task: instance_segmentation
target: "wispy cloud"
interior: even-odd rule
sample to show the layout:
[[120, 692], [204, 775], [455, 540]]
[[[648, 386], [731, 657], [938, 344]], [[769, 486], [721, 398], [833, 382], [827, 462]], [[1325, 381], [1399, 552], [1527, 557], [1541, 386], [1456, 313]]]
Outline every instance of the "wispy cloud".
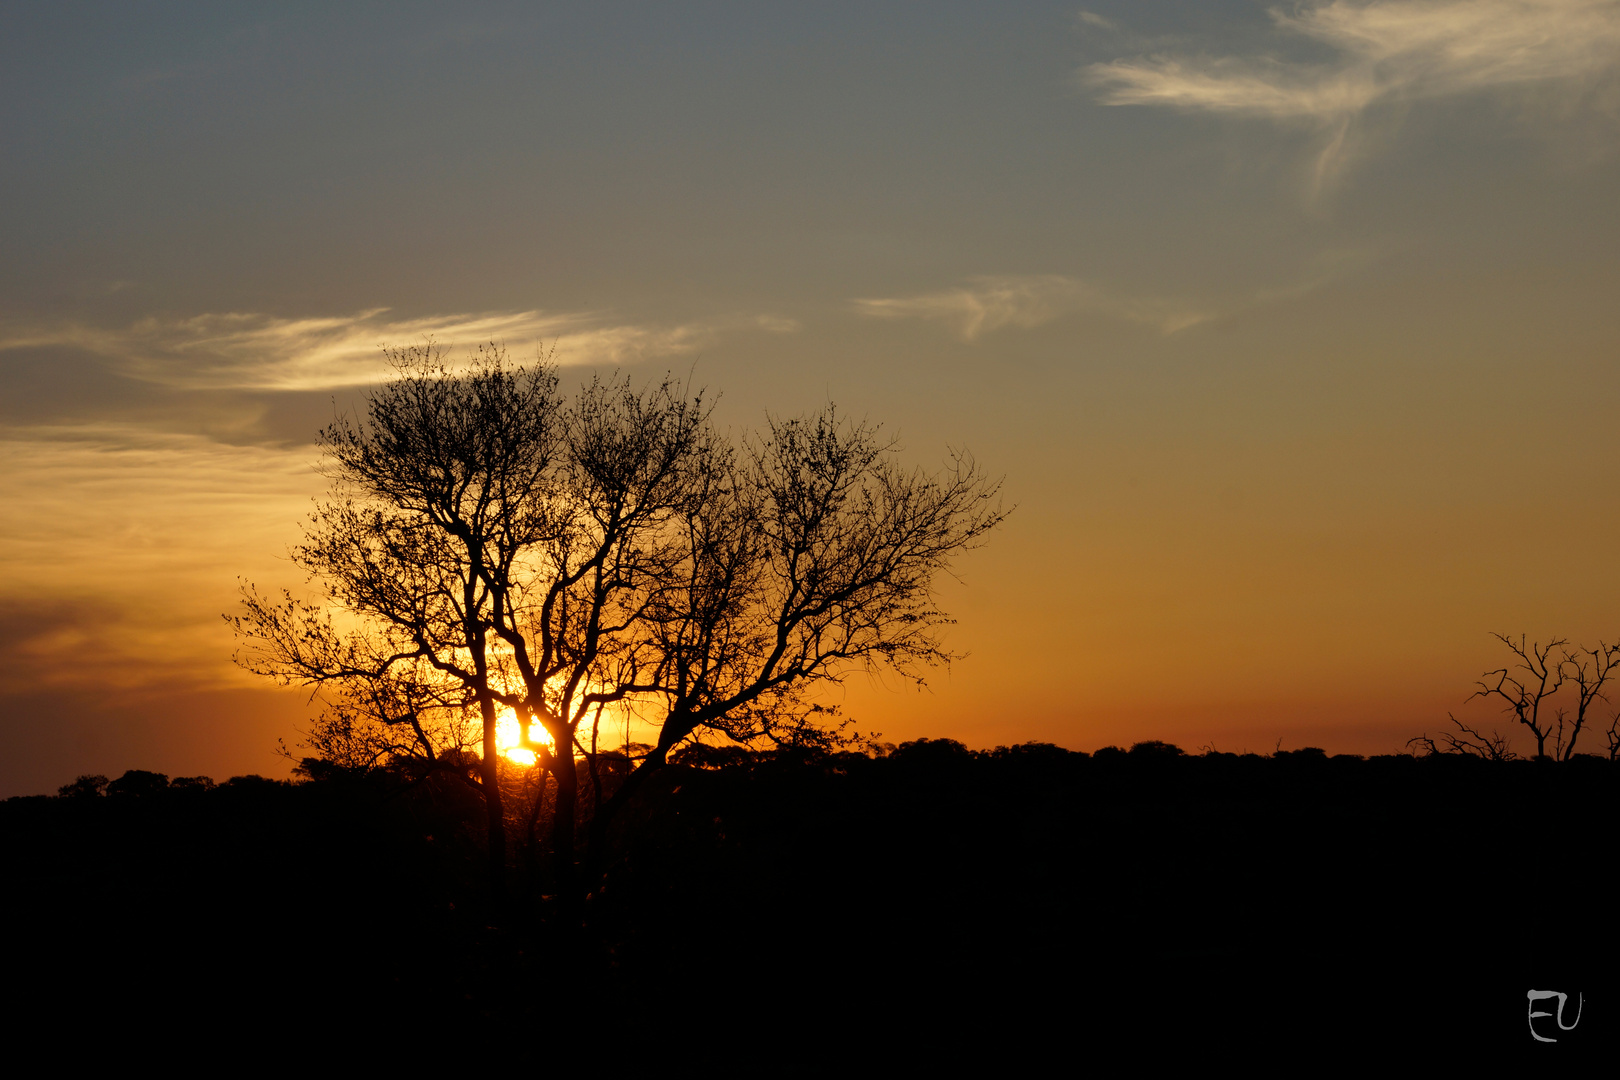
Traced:
[[231, 646], [218, 615], [231, 607], [237, 574], [278, 581], [288, 572], [275, 554], [296, 537], [297, 523], [325, 482], [314, 470], [312, 447], [228, 446], [198, 435], [165, 434], [129, 425], [64, 426], [0, 429], [0, 451], [9, 466], [0, 476], [0, 501], [9, 511], [0, 517], [0, 617], [13, 663], [0, 676], [0, 687], [86, 680], [134, 686], [169, 679], [183, 668], [193, 677], [231, 682], [237, 674], [222, 662]]
[[207, 314], [181, 319], [148, 318], [120, 330], [70, 324], [0, 334], [0, 352], [26, 347], [70, 346], [103, 356], [131, 377], [186, 389], [309, 390], [361, 385], [377, 380], [388, 372], [381, 346], [410, 344], [429, 338], [451, 348], [493, 341], [503, 343], [514, 353], [555, 345], [557, 361], [567, 364], [622, 363], [693, 352], [723, 333], [748, 327], [780, 334], [798, 329], [794, 321], [765, 315], [667, 326], [615, 323], [591, 313], [558, 314], [535, 311], [442, 315], [408, 319], [387, 319], [388, 309], [375, 309], [348, 316], [317, 318], [286, 318], [250, 313]]
[[1279, 59], [1158, 55], [1093, 64], [1082, 70], [1083, 80], [1100, 90], [1105, 104], [1152, 105], [1308, 125], [1321, 131], [1325, 140], [1316, 165], [1318, 184], [1342, 166], [1349, 153], [1349, 137], [1356, 122], [1380, 105], [1495, 91], [1525, 90], [1553, 85], [1578, 94], [1620, 71], [1620, 0], [1336, 0], [1270, 12], [1279, 31], [1326, 46], [1332, 58], [1318, 63], [1285, 62]]
[[1209, 313], [1165, 300], [1119, 297], [1081, 280], [1059, 275], [978, 276], [962, 287], [909, 297], [854, 300], [857, 310], [871, 317], [920, 319], [941, 322], [967, 342], [1003, 327], [1031, 328], [1070, 314], [1089, 311], [1155, 327], [1168, 334], [1207, 320]]

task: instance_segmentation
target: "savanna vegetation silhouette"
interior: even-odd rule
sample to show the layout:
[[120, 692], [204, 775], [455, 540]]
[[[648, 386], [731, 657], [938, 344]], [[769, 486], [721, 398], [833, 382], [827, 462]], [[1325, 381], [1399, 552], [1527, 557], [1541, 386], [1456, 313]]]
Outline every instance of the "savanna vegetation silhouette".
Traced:
[[[715, 429], [703, 397], [670, 382], [592, 381], [567, 400], [551, 367], [516, 368], [490, 349], [461, 371], [428, 347], [394, 353], [398, 375], [321, 436], [334, 488], [294, 553], [315, 593], [243, 591], [241, 663], [311, 691], [319, 705], [293, 779], [85, 775], [48, 796], [0, 803], [7, 861], [13, 1018], [90, 1017], [84, 1045], [138, 1058], [221, 1036], [236, 1046], [288, 1045], [309, 1054], [457, 1056], [485, 1063], [628, 1068], [643, 1062], [769, 1072], [921, 1059], [1105, 1063], [1174, 1048], [1196, 1054], [1387, 1051], [1566, 1053], [1614, 1045], [1613, 943], [1580, 935], [1578, 919], [1607, 912], [1618, 794], [1614, 724], [1607, 757], [1574, 750], [1598, 717], [1616, 651], [1504, 641], [1519, 664], [1485, 674], [1478, 689], [1536, 741], [1534, 758], [1516, 756], [1511, 735], [1419, 737], [1407, 753], [1364, 758], [1316, 749], [1193, 753], [1158, 739], [1086, 753], [1038, 743], [976, 751], [944, 738], [891, 744], [856, 734], [815, 693], [850, 672], [878, 668], [918, 679], [948, 658], [929, 582], [1002, 520], [995, 487], [963, 453], [934, 474], [900, 468], [892, 443], [828, 410], [734, 441]], [[1581, 994], [1581, 1025], [1554, 1045], [1531, 1042], [1524, 995], [1530, 990]]]
[[[855, 749], [690, 746], [650, 778], [614, 825], [598, 883], [574, 912], [555, 900], [553, 872], [515, 858], [500, 898], [488, 878], [485, 806], [474, 788], [443, 771], [310, 763], [295, 781], [169, 779], [149, 772], [78, 780], [59, 795], [1, 803], [11, 868], [6, 915], [48, 954], [25, 982], [33, 1007], [72, 1006], [136, 1046], [158, 1046], [177, 1020], [242, 1041], [313, 1026], [344, 1042], [418, 1023], [431, 1047], [473, 1032], [564, 1031], [556, 1052], [677, 1053], [684, 1062], [793, 1064], [997, 1053], [1004, 1059], [1055, 1047], [1086, 1056], [1176, 1048], [1195, 1053], [1427, 1049], [1458, 1055], [1523, 1051], [1527, 989], [1584, 993], [1582, 1028], [1561, 1037], [1564, 1049], [1613, 1045], [1608, 941], [1583, 939], [1571, 924], [1607, 904], [1617, 787], [1611, 762], [1583, 755], [1551, 766], [1450, 754], [1358, 758], [1315, 750], [1190, 754], [1160, 741], [1082, 753], [1040, 743], [975, 752], [946, 739]], [[525, 1058], [520, 1039], [490, 1052]]]

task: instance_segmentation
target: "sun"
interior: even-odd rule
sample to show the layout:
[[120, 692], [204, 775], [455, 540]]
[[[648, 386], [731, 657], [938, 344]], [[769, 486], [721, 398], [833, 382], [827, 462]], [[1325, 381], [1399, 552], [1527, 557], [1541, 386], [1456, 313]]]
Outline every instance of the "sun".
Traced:
[[[510, 761], [525, 766], [533, 765], [537, 759], [536, 751], [519, 745], [521, 741], [521, 728], [514, 709], [504, 708], [497, 714], [496, 739], [499, 752]], [[536, 725], [531, 728], [533, 739], [549, 748], [553, 745], [551, 737], [542, 727]]]

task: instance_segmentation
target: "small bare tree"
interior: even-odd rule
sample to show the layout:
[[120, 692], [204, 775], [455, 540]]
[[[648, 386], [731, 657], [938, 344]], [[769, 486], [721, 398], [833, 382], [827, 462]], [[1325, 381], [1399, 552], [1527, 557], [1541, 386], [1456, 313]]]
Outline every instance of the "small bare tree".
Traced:
[[1468, 698], [1499, 698], [1505, 703], [1504, 710], [1512, 714], [1515, 721], [1529, 729], [1536, 741], [1536, 760], [1546, 759], [1545, 744], [1555, 729], [1542, 716], [1542, 707], [1562, 686], [1568, 672], [1565, 653], [1553, 655], [1568, 644], [1567, 639], [1553, 639], [1544, 646], [1538, 643], [1528, 643], [1524, 635], [1516, 644], [1508, 635], [1497, 633], [1492, 635], [1509, 648], [1519, 660], [1515, 665], [1486, 672], [1477, 685], [1481, 688]]
[[[1609, 701], [1602, 689], [1620, 662], [1620, 644], [1609, 646], [1600, 640], [1595, 649], [1580, 648], [1572, 652], [1566, 651], [1562, 664], [1565, 678], [1575, 686], [1577, 693], [1574, 717], [1568, 719], [1566, 710], [1560, 709], [1555, 713], [1555, 754], [1560, 761], [1568, 761], [1575, 751], [1576, 742], [1587, 722], [1589, 712], [1596, 701]], [[1566, 718], [1568, 723], [1566, 740]]]
[[1437, 739], [1425, 734], [1408, 741], [1407, 745], [1415, 750], [1430, 754], [1456, 754], [1478, 757], [1493, 761], [1506, 761], [1516, 759], [1518, 755], [1511, 750], [1509, 737], [1494, 729], [1488, 735], [1464, 724], [1453, 715], [1448, 713], [1448, 719], [1457, 728], [1457, 732], [1442, 732]]

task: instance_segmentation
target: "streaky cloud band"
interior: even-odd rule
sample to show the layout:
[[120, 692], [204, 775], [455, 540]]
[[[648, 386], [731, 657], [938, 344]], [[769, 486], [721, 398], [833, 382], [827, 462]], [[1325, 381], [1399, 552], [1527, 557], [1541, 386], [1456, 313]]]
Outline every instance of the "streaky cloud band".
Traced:
[[1155, 327], [1170, 334], [1208, 320], [1209, 313], [1160, 299], [1119, 297], [1080, 279], [1059, 275], [977, 276], [961, 287], [908, 297], [854, 299], [858, 312], [876, 318], [906, 318], [942, 322], [966, 342], [1004, 327], [1032, 328], [1070, 314], [1088, 311]]
[[29, 347], [73, 347], [104, 357], [129, 377], [182, 389], [314, 390], [371, 384], [389, 372], [381, 347], [431, 339], [452, 348], [494, 341], [514, 351], [555, 347], [555, 360], [570, 365], [626, 363], [693, 352], [725, 332], [742, 329], [789, 334], [799, 328], [792, 320], [765, 315], [664, 326], [615, 323], [596, 313], [493, 312], [387, 319], [388, 308], [375, 308], [347, 316], [290, 318], [254, 313], [215, 313], [168, 319], [150, 317], [116, 330], [71, 323], [0, 335], [0, 352]]

